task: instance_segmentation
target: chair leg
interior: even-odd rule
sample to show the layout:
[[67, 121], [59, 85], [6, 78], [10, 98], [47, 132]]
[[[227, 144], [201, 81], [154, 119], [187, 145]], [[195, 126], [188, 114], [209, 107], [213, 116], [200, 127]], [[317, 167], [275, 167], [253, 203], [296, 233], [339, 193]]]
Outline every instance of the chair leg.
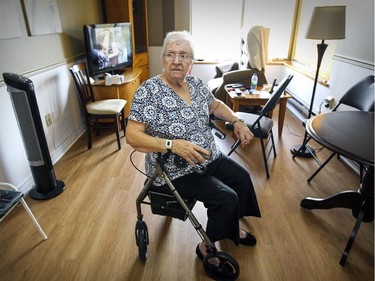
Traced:
[[337, 153], [333, 152], [326, 161], [319, 165], [321, 166], [308, 178], [307, 182], [310, 182], [324, 167], [336, 154]]
[[125, 138], [126, 134], [126, 123], [124, 109], [121, 111], [122, 129], [123, 127], [124, 136]]
[[270, 138], [271, 136], [272, 148], [274, 153], [274, 157], [275, 159], [277, 155], [276, 151], [276, 148], [274, 140], [274, 138], [272, 130], [271, 130], [270, 134], [271, 134]]
[[99, 126], [100, 128], [100, 122], [96, 119], [94, 120], [93, 121], [93, 131], [95, 131], [95, 134], [98, 138], [100, 135], [100, 131]]
[[119, 115], [116, 115], [114, 122], [115, 122], [116, 132], [115, 130], [118, 146], [119, 151], [121, 148], [120, 132], [119, 134], [120, 130], [119, 123]]
[[268, 167], [267, 157], [266, 154], [264, 141], [261, 137], [260, 139], [261, 145], [263, 158], [266, 172], [267, 178], [268, 179], [270, 177]]
[[231, 146], [231, 149], [227, 155], [230, 156], [240, 144], [241, 142], [242, 141], [238, 140]]
[[49, 239], [41, 227], [36, 219], [28, 206], [23, 198], [20, 201], [26, 211], [36, 227], [43, 238], [45, 240]]
[[[41, 227], [31, 211], [26, 202], [22, 197], [20, 200], [20, 201], [25, 210], [28, 214], [42, 236], [45, 241], [48, 238]], [[1, 185], [5, 186], [12, 190], [17, 191], [19, 190], [13, 185], [9, 183], [4, 182], [0, 182], [0, 186]]]
[[89, 151], [92, 147], [92, 140], [91, 133], [91, 129], [89, 125], [86, 126], [87, 134], [87, 145]]

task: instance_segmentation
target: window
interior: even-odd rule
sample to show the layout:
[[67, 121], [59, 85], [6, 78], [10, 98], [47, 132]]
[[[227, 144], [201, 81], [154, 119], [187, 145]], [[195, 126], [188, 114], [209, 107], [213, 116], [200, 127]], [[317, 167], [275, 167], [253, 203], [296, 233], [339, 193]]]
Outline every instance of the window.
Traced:
[[239, 57], [241, 35], [240, 32], [241, 20], [242, 0], [221, 1], [213, 0], [191, 0], [192, 7], [191, 10], [192, 17], [191, 24], [192, 22], [191, 30], [195, 43], [196, 59], [213, 60], [237, 60]]
[[[295, 0], [299, 2], [298, 4], [302, 5], [299, 14], [299, 22], [293, 49], [291, 59], [301, 64], [305, 68], [315, 75], [316, 68], [317, 64], [317, 44], [322, 42], [319, 40], [314, 40], [305, 38], [310, 22], [314, 9], [314, 7], [320, 6], [324, 6], [343, 5], [341, 4], [337, 4], [331, 3], [334, 1], [314, 0]], [[337, 40], [330, 40], [325, 42], [328, 46], [324, 54], [320, 69], [319, 76], [324, 80], [328, 82], [334, 55], [336, 50]]]
[[[251, 26], [260, 25], [270, 28], [268, 51], [268, 60], [283, 59], [296, 61], [302, 67], [308, 69], [311, 73], [315, 73], [317, 58], [317, 49], [316, 45], [321, 42], [316, 40], [306, 39], [305, 35], [315, 6], [336, 5], [342, 5], [343, 0], [285, 0], [281, 1], [275, 0], [264, 0], [260, 1], [246, 0], [219, 1], [214, 0], [191, 0], [192, 6], [191, 13], [191, 30], [196, 42], [197, 58], [202, 58], [206, 60], [220, 60], [231, 59], [235, 60], [239, 59], [241, 38], [246, 35]], [[321, 76], [328, 79], [332, 61], [336, 48], [336, 40], [326, 41], [328, 47], [324, 55], [320, 71]]]
[[238, 60], [240, 53], [241, 39], [246, 36], [251, 27], [257, 25], [261, 25], [270, 28], [269, 43], [269, 59], [277, 58], [280, 59], [286, 59], [288, 55], [294, 11], [295, 0], [285, 0], [281, 1], [273, 0], [264, 0], [260, 1], [242, 0], [223, 1], [211, 0], [191, 0], [192, 5], [191, 14], [191, 32], [195, 39], [196, 43], [197, 56], [208, 60], [213, 59], [221, 60], [228, 59]]

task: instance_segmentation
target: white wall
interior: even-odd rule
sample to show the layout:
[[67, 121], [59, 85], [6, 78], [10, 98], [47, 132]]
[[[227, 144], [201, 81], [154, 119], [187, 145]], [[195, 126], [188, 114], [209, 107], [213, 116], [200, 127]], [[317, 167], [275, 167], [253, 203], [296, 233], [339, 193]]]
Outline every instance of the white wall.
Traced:
[[[52, 161], [55, 164], [61, 157], [78, 138], [83, 133], [84, 129], [75, 91], [68, 69], [74, 61], [76, 62], [84, 55], [84, 43], [82, 29], [83, 24], [102, 22], [101, 0], [57, 0], [59, 13], [63, 33], [35, 36], [27, 36], [26, 32], [20, 37], [0, 40], [0, 156], [0, 181], [10, 182], [25, 192], [32, 188], [34, 184], [22, 140], [8, 93], [3, 81], [2, 72], [10, 72], [25, 75], [34, 82], [36, 96]], [[47, 113], [53, 113], [53, 123], [51, 127], [47, 127], [44, 118]], [[19, 23], [23, 28], [27, 20], [20, 9]], [[8, 2], [21, 2], [19, 1], [4, 1]]]
[[162, 47], [156, 46], [150, 46], [149, 49], [149, 71], [150, 77], [152, 77], [162, 73], [162, 69], [161, 52]]
[[[346, 38], [343, 40], [339, 40], [337, 45], [336, 54], [349, 58], [374, 65], [374, 0], [363, 0], [359, 1], [341, 0], [337, 2], [346, 5]], [[329, 44], [329, 41], [325, 42]]]
[[[344, 93], [353, 85], [366, 76], [375, 74], [372, 68], [365, 65], [357, 64], [350, 62], [334, 59], [329, 88], [318, 83], [315, 96], [313, 110], [314, 113], [318, 113], [320, 108], [320, 104], [325, 97], [332, 96], [334, 99], [334, 106]], [[279, 75], [293, 74], [294, 78], [293, 79], [288, 87], [288, 91], [307, 108], [310, 107], [313, 85], [314, 81], [303, 74], [284, 66], [269, 66], [266, 68], [267, 78], [273, 74], [275, 77]], [[322, 108], [322, 112], [327, 112], [331, 109]]]
[[[83, 120], [79, 108], [78, 100], [76, 95], [74, 86], [68, 71], [69, 65], [65, 64], [41, 73], [27, 76], [33, 81], [37, 101], [52, 162], [55, 164], [74, 143], [84, 131]], [[0, 179], [13, 184], [18, 187], [21, 191], [25, 192], [32, 188], [34, 184], [21, 136], [8, 92], [6, 87], [3, 82], [0, 86], [0, 102], [1, 106], [0, 115], [0, 133], [1, 137], [0, 148]], [[47, 128], [44, 116], [50, 112], [53, 116], [53, 122], [51, 126]]]

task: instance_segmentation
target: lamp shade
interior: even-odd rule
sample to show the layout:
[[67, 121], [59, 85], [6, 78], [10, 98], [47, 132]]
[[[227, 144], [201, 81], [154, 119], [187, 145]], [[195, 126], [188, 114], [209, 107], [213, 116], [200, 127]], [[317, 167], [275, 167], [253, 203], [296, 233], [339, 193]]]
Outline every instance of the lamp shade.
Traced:
[[345, 39], [345, 20], [346, 6], [325, 6], [323, 7], [315, 7], [306, 36], [307, 39], [317, 39], [321, 40], [332, 39]]

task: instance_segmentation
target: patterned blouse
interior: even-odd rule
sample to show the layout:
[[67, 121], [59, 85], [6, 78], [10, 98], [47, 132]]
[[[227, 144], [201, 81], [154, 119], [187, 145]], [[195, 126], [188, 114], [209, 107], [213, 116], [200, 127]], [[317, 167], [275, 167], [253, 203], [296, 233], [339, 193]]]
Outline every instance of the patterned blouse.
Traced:
[[[132, 105], [128, 119], [140, 122], [148, 125], [145, 133], [154, 137], [169, 139], [184, 139], [196, 144], [212, 152], [212, 158], [206, 161], [201, 165], [205, 166], [219, 157], [220, 153], [219, 149], [212, 134], [209, 125], [209, 106], [213, 101], [214, 97], [202, 80], [193, 76], [188, 76], [185, 81], [190, 89], [191, 106], [178, 96], [158, 75], [143, 82], [134, 95]], [[175, 179], [188, 174], [194, 172], [191, 165], [186, 165], [183, 167], [177, 167], [174, 163], [174, 155], [170, 154], [167, 159], [165, 170], [171, 180]], [[145, 159], [147, 175], [153, 176], [155, 171], [155, 165], [157, 153], [147, 153]], [[166, 183], [161, 177], [155, 177], [154, 185], [162, 185]]]

